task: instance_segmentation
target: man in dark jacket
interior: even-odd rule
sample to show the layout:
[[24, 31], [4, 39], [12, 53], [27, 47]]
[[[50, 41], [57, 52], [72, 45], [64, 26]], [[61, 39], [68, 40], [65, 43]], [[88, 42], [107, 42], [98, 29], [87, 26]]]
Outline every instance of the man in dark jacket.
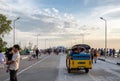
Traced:
[[37, 59], [38, 59], [39, 53], [39, 49], [38, 48], [35, 50]]

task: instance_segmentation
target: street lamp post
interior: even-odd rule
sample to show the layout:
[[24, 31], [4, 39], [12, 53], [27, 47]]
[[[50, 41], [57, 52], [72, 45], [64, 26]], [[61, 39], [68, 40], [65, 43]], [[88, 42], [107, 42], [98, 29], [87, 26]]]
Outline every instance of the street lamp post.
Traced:
[[49, 39], [45, 39], [45, 49], [47, 49], [47, 40]]
[[80, 35], [82, 39], [82, 44], [84, 44], [84, 39], [85, 35], [86, 34], [82, 33]]
[[107, 20], [102, 17], [99, 18], [102, 19], [104, 22], [105, 20], [105, 57], [106, 59], [107, 51]]
[[13, 46], [16, 42], [15, 33], [15, 27], [16, 29], [15, 25], [17, 24], [15, 24], [18, 19], [19, 21], [20, 17], [18, 17], [14, 20], [13, 21]]
[[[88, 30], [85, 28], [86, 26], [85, 24], [82, 28], [82, 33], [80, 34], [82, 39], [82, 44], [84, 44], [85, 40], [85, 30]], [[80, 29], [81, 31], [81, 28]]]
[[84, 34], [82, 34], [82, 44], [84, 44]]
[[37, 49], [38, 47], [38, 38], [40, 35], [41, 34], [37, 34]]
[[85, 42], [85, 37], [86, 35], [90, 35], [90, 33], [81, 33], [80, 35], [82, 38], [82, 44], [86, 43]]

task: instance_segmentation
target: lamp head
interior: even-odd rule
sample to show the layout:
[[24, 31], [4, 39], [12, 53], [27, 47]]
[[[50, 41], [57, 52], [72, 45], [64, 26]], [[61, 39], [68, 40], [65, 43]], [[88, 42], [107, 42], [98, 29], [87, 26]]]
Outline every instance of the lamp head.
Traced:
[[103, 17], [101, 17], [99, 18], [103, 20]]
[[21, 18], [19, 17], [17, 17], [17, 20]]

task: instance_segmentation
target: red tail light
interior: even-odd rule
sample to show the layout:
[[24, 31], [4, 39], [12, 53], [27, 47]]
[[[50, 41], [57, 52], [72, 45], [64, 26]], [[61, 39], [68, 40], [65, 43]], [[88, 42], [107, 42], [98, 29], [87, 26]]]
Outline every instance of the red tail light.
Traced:
[[74, 65], [74, 61], [73, 60], [72, 65]]
[[91, 65], [91, 61], [89, 61], [89, 65]]

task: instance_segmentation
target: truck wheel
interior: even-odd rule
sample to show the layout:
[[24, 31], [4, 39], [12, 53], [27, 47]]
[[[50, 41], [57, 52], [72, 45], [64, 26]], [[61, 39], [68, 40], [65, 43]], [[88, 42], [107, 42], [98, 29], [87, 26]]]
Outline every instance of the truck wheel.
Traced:
[[67, 71], [68, 69], [68, 73], [71, 73], [71, 69], [68, 68]]
[[89, 69], [86, 68], [85, 71], [87, 74], [89, 71]]
[[68, 68], [67, 62], [67, 58], [66, 61], [66, 67]]

